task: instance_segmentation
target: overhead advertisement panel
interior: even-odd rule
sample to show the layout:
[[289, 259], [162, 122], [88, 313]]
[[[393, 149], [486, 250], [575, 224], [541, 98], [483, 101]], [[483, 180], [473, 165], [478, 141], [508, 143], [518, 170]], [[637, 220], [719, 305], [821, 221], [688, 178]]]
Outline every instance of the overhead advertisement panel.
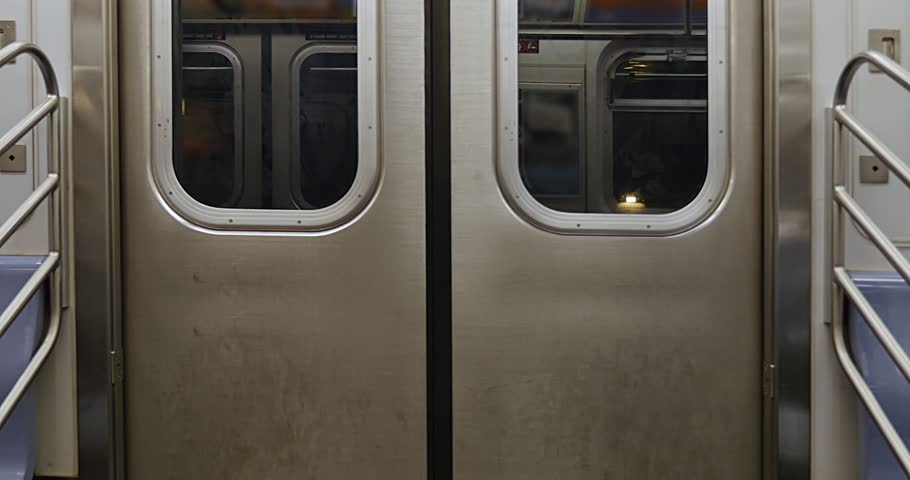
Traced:
[[[639, 23], [654, 24], [681, 23], [686, 21], [686, 0], [588, 0], [585, 15], [585, 21], [595, 23]], [[706, 20], [707, 0], [692, 0], [691, 4], [693, 21]]]
[[356, 0], [183, 0], [181, 10], [184, 19], [233, 19], [237, 18], [271, 20], [349, 20], [356, 17]]
[[[579, 2], [572, 0], [519, 0], [519, 9], [520, 21], [527, 23], [576, 23], [580, 22], [590, 24], [647, 25], [664, 26], [674, 24], [684, 24], [687, 19], [687, 0], [590, 0]], [[695, 25], [704, 25], [707, 21], [707, 0], [690, 0], [691, 13], [690, 21]], [[576, 14], [576, 7], [583, 11]]]

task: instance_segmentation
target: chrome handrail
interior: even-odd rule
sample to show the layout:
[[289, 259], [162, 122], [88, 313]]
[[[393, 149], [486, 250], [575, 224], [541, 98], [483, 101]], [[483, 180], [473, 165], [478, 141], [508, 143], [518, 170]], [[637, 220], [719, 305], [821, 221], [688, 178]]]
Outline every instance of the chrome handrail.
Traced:
[[35, 45], [27, 43], [14, 43], [0, 50], [0, 69], [21, 55], [31, 55], [43, 75], [47, 97], [39, 106], [25, 117], [11, 130], [0, 138], [0, 153], [7, 151], [46, 118], [48, 119], [48, 176], [0, 228], [0, 248], [4, 245], [46, 199], [51, 198], [48, 207], [49, 229], [49, 254], [6, 308], [0, 314], [0, 337], [4, 334], [42, 285], [49, 280], [49, 302], [50, 318], [43, 340], [33, 357], [0, 405], [0, 429], [5, 424], [51, 353], [59, 336], [63, 303], [62, 258], [63, 211], [61, 159], [61, 119], [57, 114], [61, 100], [56, 74], [47, 55]]
[[[833, 197], [831, 265], [834, 285], [850, 300], [906, 379], [910, 382], [910, 358], [847, 272], [845, 268], [843, 242], [845, 212], [855, 224], [872, 242], [907, 283], [910, 284], [910, 264], [897, 247], [862, 208], [845, 186], [844, 143], [845, 129], [858, 139], [891, 171], [910, 188], [910, 167], [847, 111], [847, 100], [854, 78], [862, 66], [871, 63], [910, 93], [910, 72], [881, 53], [870, 51], [855, 56], [843, 70], [837, 86], [832, 111], [833, 130], [831, 149], [833, 168]], [[906, 474], [910, 479], [910, 452], [853, 361], [846, 340], [842, 304], [843, 296], [834, 297], [832, 288], [832, 331], [835, 349], [839, 363]]]

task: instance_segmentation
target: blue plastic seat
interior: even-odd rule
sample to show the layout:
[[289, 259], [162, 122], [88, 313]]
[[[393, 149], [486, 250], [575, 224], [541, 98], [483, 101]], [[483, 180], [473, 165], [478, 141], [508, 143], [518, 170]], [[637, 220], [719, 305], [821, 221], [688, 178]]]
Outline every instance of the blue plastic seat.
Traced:
[[[0, 395], [4, 398], [25, 368], [36, 349], [44, 326], [45, 313], [45, 293], [40, 290], [5, 334], [0, 339]], [[32, 480], [35, 462], [35, 401], [33, 392], [29, 392], [25, 396], [4, 427], [0, 431], [0, 480]], [[0, 310], [6, 307], [43, 260], [39, 257], [0, 257]]]
[[[850, 339], [854, 357], [860, 371], [905, 442], [910, 444], [910, 386], [857, 311], [851, 307], [848, 318]], [[910, 289], [897, 274], [884, 273], [868, 274], [852, 274], [854, 280], [896, 338], [906, 350], [910, 350]], [[861, 407], [861, 480], [906, 480], [905, 476], [893, 454], [865, 409]]]

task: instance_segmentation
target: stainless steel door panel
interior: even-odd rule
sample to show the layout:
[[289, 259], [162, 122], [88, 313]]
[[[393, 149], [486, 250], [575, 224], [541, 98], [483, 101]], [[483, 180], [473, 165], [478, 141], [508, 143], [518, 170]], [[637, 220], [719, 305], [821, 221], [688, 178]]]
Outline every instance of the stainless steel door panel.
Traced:
[[121, 3], [121, 64], [123, 152], [122, 193], [124, 329], [126, 377], [127, 478], [134, 479], [188, 478], [267, 479], [425, 478], [426, 464], [424, 153], [423, 130], [423, 42], [422, 1], [383, 0], [381, 73], [383, 184], [373, 204], [357, 221], [337, 231], [318, 235], [278, 235], [208, 234], [188, 227], [164, 209], [150, 178], [152, 102], [157, 101], [150, 86], [150, 2]]
[[453, 0], [452, 79], [453, 136], [454, 430], [455, 479], [471, 479], [759, 479], [761, 472], [762, 247], [761, 82], [761, 2], [729, 2], [731, 33], [731, 152], [735, 176], [725, 203], [710, 222], [684, 235], [665, 238], [552, 235], [527, 224], [509, 209], [500, 192], [495, 173], [496, 132], [495, 113], [495, 3], [484, 0]]

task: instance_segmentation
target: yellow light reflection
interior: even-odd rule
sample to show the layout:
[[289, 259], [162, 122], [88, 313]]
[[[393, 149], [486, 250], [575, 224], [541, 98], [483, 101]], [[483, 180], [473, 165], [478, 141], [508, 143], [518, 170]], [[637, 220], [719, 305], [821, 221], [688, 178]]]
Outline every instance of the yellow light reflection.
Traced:
[[622, 196], [620, 201], [617, 205], [617, 213], [630, 214], [639, 214], [643, 212], [646, 206], [642, 198], [638, 194], [630, 193]]

